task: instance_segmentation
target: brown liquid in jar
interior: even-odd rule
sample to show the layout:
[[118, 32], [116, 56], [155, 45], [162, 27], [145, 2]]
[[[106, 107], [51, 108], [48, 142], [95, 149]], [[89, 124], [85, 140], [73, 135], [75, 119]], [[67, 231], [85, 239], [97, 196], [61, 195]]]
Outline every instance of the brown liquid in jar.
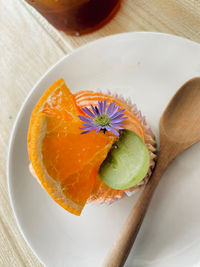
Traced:
[[99, 28], [108, 22], [115, 14], [118, 10], [120, 6], [122, 0], [27, 0], [27, 2], [37, 9], [50, 23], [58, 29], [64, 31], [69, 34], [75, 35], [79, 35], [91, 32]]

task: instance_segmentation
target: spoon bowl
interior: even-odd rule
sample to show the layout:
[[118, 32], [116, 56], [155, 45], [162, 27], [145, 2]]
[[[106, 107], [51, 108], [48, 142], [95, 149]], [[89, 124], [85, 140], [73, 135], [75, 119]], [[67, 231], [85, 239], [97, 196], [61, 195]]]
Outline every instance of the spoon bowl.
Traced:
[[164, 112], [160, 120], [160, 138], [163, 134], [170, 141], [180, 145], [184, 147], [184, 149], [194, 144], [200, 140], [200, 77], [194, 78], [185, 83], [177, 92], [169, 103]]

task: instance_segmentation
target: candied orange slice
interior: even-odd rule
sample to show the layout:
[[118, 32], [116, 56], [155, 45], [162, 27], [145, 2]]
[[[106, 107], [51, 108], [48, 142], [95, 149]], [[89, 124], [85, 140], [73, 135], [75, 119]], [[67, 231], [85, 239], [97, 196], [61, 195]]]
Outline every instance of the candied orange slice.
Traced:
[[60, 79], [51, 86], [43, 95], [38, 102], [33, 111], [31, 116], [28, 134], [28, 150], [31, 163], [36, 175], [44, 188], [57, 203], [73, 214], [80, 215], [81, 212], [86, 202], [90, 196], [95, 184], [98, 170], [116, 138], [114, 136], [101, 133], [92, 132], [85, 135], [80, 135], [80, 128], [82, 124], [78, 116], [80, 112], [75, 102], [74, 97], [66, 86], [63, 79]]

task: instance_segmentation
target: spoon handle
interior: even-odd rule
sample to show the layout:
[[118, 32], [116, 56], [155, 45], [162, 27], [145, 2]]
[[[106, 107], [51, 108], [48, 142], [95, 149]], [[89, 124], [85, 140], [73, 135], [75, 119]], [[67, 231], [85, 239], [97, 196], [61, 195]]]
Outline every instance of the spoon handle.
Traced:
[[122, 267], [124, 264], [128, 256], [134, 242], [136, 238], [151, 200], [154, 192], [167, 166], [163, 167], [163, 163], [159, 164], [160, 160], [159, 159], [157, 165], [150, 180], [145, 187], [138, 200], [136, 204], [132, 210], [124, 225], [123, 226], [117, 239], [114, 243], [105, 260], [102, 267]]

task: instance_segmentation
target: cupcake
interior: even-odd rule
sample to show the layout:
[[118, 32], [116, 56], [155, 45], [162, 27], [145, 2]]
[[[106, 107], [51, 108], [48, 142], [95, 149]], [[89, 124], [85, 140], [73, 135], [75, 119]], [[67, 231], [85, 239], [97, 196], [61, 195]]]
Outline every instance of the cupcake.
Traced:
[[111, 203], [124, 197], [129, 196], [143, 187], [147, 182], [150, 177], [155, 164], [156, 152], [156, 144], [154, 134], [139, 110], [137, 109], [136, 105], [116, 94], [88, 91], [82, 91], [72, 94], [65, 84], [64, 80], [61, 79], [56, 82], [45, 92], [36, 105], [32, 113], [29, 126], [28, 137], [28, 150], [30, 161], [30, 170], [33, 175], [54, 200], [61, 206], [70, 212], [79, 216], [86, 203]]

